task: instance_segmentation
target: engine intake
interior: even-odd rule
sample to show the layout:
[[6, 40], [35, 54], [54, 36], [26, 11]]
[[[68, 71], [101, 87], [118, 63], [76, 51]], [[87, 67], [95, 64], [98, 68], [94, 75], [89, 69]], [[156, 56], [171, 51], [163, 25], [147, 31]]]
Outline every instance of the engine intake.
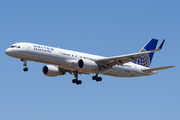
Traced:
[[55, 66], [51, 65], [46, 65], [45, 67], [44, 65], [42, 72], [43, 70], [44, 75], [51, 77], [55, 77], [59, 75], [63, 75], [66, 73], [63, 71], [59, 70], [59, 68]]
[[78, 68], [85, 71], [90, 71], [94, 70], [98, 68], [98, 66], [94, 61], [85, 59], [84, 60], [80, 59], [78, 62]]

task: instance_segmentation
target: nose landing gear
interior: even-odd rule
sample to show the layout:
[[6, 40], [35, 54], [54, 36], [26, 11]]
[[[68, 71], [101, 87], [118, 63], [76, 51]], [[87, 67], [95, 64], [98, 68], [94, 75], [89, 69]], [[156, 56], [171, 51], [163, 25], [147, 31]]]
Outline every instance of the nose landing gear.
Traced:
[[24, 66], [26, 67], [22, 70], [25, 72], [28, 71], [27, 64], [27, 59], [22, 59], [20, 60], [24, 62], [23, 66]]

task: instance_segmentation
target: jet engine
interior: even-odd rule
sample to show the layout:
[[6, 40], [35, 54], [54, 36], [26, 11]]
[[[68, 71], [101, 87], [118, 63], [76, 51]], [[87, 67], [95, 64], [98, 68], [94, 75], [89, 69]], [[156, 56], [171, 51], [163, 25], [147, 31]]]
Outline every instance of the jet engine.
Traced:
[[90, 71], [94, 70], [98, 68], [98, 66], [94, 61], [85, 59], [84, 60], [80, 59], [78, 62], [78, 68], [85, 71]]
[[46, 65], [45, 67], [44, 65], [42, 72], [43, 70], [44, 75], [51, 77], [55, 77], [59, 75], [63, 75], [66, 73], [63, 71], [59, 70], [59, 68], [55, 66], [51, 65]]

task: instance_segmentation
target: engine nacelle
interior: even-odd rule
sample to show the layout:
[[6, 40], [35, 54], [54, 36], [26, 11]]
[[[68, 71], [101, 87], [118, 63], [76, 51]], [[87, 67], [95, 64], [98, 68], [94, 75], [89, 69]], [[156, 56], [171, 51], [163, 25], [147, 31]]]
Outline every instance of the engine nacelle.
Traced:
[[43, 71], [44, 75], [51, 77], [55, 77], [59, 75], [63, 75], [66, 73], [63, 71], [59, 70], [59, 68], [55, 66], [51, 65], [47, 65], [43, 67]]
[[94, 70], [98, 68], [98, 65], [93, 61], [85, 59], [84, 60], [80, 59], [78, 62], [78, 68], [85, 71], [90, 71]]

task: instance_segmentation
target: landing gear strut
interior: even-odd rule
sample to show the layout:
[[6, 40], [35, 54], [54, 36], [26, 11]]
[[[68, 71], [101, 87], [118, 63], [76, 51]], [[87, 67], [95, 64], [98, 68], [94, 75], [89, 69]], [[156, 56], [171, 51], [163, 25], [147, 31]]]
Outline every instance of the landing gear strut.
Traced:
[[78, 80], [78, 71], [74, 71], [73, 73], [75, 77], [76, 78], [72, 80], [72, 83], [76, 83], [77, 85], [82, 84], [82, 81], [80, 80]]
[[97, 70], [95, 70], [96, 74], [96, 75], [92, 77], [92, 79], [97, 81], [98, 82], [103, 80], [101, 79], [103, 78], [99, 77], [98, 76], [99, 71]]
[[22, 70], [25, 72], [28, 71], [27, 64], [27, 59], [22, 59], [20, 60], [24, 62], [23, 66], [24, 66], [26, 67]]

